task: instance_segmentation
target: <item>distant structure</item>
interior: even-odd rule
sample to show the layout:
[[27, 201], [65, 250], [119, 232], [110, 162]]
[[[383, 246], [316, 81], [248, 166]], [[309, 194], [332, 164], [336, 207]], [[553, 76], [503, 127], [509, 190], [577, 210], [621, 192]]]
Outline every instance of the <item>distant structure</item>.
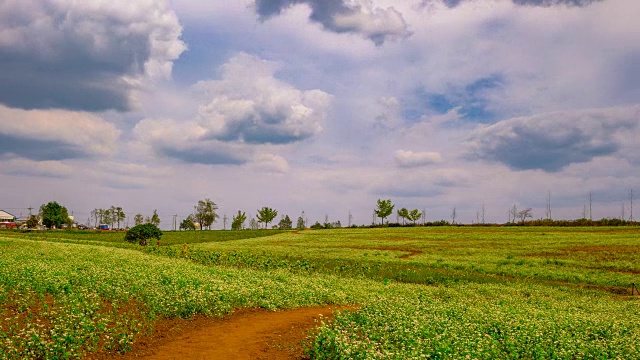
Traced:
[[15, 216], [3, 210], [0, 210], [0, 228], [14, 228], [17, 226], [15, 222]]

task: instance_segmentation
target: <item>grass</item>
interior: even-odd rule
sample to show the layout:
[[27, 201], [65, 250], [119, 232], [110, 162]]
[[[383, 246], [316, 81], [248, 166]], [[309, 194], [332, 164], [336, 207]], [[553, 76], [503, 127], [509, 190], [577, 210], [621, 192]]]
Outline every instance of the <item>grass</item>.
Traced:
[[610, 287], [625, 288], [637, 278], [640, 232], [635, 228], [487, 228], [443, 227], [439, 228], [350, 229], [295, 232], [241, 231], [166, 232], [161, 246], [142, 249], [123, 243], [123, 233], [63, 232], [0, 232], [0, 359], [29, 358], [79, 358], [97, 352], [126, 352], [139, 334], [149, 332], [158, 317], [222, 316], [237, 307], [289, 308], [327, 304], [360, 304], [360, 310], [339, 314], [333, 323], [323, 324], [311, 350], [315, 359], [431, 358], [561, 358], [637, 358], [640, 330], [640, 314], [636, 297], [612, 293]]

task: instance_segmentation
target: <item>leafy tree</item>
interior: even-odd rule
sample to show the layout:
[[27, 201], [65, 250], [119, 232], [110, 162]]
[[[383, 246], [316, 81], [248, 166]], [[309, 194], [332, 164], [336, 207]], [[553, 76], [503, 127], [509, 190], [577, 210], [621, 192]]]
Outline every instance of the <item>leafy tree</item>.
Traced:
[[218, 210], [218, 206], [214, 202], [207, 198], [203, 200], [198, 201], [198, 205], [194, 207], [195, 211], [194, 216], [197, 222], [200, 223], [201, 229], [202, 231], [206, 227], [210, 230], [212, 225], [216, 220], [219, 216], [217, 215], [216, 210]]
[[416, 223], [416, 221], [420, 219], [422, 215], [420, 211], [418, 209], [414, 209], [410, 211], [408, 215], [408, 219], [413, 222], [414, 226]]
[[384, 223], [384, 219], [393, 213], [394, 205], [392, 204], [390, 199], [386, 200], [378, 199], [377, 202], [377, 207], [375, 211], [376, 216], [381, 218], [381, 222]]
[[239, 210], [237, 215], [233, 217], [232, 222], [231, 229], [234, 230], [239, 230], [243, 229], [244, 225], [244, 223], [246, 220], [246, 213]]
[[264, 222], [265, 224], [265, 229], [266, 229], [269, 223], [276, 217], [278, 213], [277, 210], [267, 207], [262, 207], [264, 208], [258, 210], [257, 218], [259, 222]]
[[48, 228], [52, 228], [54, 227], [59, 228], [62, 224], [66, 224], [69, 220], [68, 210], [63, 206], [54, 201], [45, 205], [43, 204], [40, 208], [40, 215], [42, 218], [43, 224]]
[[402, 208], [397, 211], [398, 216], [400, 216], [403, 220], [403, 225], [405, 224], [405, 220], [409, 218], [409, 212], [406, 208]]
[[299, 218], [298, 216], [296, 227], [298, 229], [305, 229], [305, 222], [302, 216], [300, 216]]
[[142, 214], [139, 213], [134, 216], [134, 225], [140, 225], [144, 223], [144, 218]]
[[39, 223], [38, 217], [34, 216], [36, 215], [31, 215], [27, 221], [26, 224], [29, 229], [37, 228]]
[[278, 228], [281, 229], [291, 229], [292, 227], [292, 222], [288, 215], [285, 215], [285, 217], [281, 218], [280, 222], [278, 224]]
[[126, 217], [126, 215], [123, 211], [122, 207], [116, 207], [115, 210], [115, 217], [117, 222], [118, 228], [119, 230], [120, 228], [120, 223], [125, 221]]
[[324, 227], [323, 225], [318, 222], [320, 221], [316, 221], [316, 223], [312, 224], [310, 228], [315, 230], [319, 229], [323, 229]]
[[157, 227], [159, 226], [161, 221], [157, 213], [157, 210], [154, 209], [153, 213], [150, 219], [149, 218], [149, 223], [152, 224]]
[[137, 243], [142, 246], [146, 246], [148, 241], [149, 240], [154, 238], [159, 241], [163, 234], [161, 230], [157, 226], [153, 224], [148, 223], [146, 224], [137, 225], [130, 229], [125, 235], [125, 241], [132, 243]]
[[112, 227], [113, 229], [111, 210], [109, 209], [104, 209], [102, 212], [102, 219], [101, 223], [108, 224], [112, 230]]
[[179, 225], [180, 230], [196, 230], [193, 215], [189, 215], [188, 217], [181, 221], [180, 226]]

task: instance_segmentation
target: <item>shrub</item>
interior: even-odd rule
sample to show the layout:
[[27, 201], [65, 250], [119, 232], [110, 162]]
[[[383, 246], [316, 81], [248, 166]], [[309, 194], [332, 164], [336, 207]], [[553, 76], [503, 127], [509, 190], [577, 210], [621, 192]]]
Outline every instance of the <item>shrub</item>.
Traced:
[[137, 243], [142, 246], [146, 246], [148, 240], [154, 238], [160, 240], [162, 235], [162, 231], [155, 225], [150, 223], [145, 224], [137, 225], [126, 232], [125, 237], [125, 241], [133, 243]]

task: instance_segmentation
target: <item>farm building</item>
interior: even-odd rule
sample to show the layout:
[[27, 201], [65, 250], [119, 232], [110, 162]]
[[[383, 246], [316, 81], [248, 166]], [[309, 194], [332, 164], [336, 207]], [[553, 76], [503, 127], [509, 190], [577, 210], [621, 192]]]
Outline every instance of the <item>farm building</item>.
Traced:
[[5, 211], [1, 210], [0, 211], [0, 228], [14, 227], [16, 226], [15, 221], [15, 216]]

